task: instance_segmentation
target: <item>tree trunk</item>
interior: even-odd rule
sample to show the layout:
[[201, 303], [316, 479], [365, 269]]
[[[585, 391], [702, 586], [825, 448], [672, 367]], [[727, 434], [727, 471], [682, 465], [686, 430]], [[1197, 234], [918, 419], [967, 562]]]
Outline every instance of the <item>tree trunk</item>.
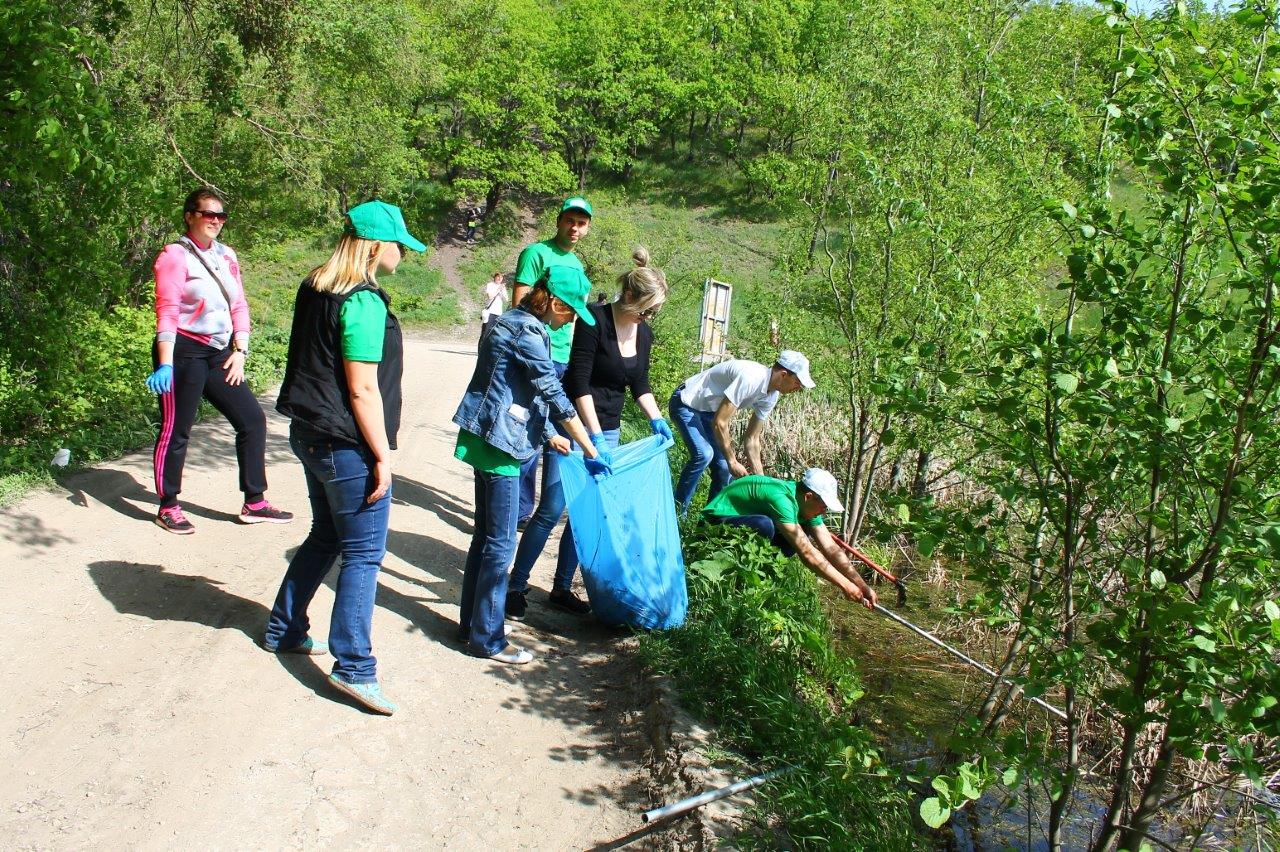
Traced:
[[1159, 810], [1175, 751], [1170, 739], [1169, 727], [1166, 723], [1163, 733], [1160, 746], [1147, 783], [1144, 788], [1141, 799], [1127, 826], [1120, 835], [1119, 845], [1121, 849], [1139, 849], [1146, 838], [1151, 822]]
[[504, 197], [505, 193], [505, 187], [500, 184], [492, 184], [486, 195], [485, 208], [487, 216], [493, 212]]

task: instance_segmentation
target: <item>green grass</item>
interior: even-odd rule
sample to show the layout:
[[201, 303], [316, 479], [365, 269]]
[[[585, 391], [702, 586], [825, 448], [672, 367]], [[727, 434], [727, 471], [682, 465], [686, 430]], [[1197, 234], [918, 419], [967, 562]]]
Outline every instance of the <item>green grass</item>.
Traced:
[[[676, 347], [686, 360], [697, 354], [698, 322], [705, 279], [712, 278], [733, 284], [734, 296], [729, 347], [740, 354], [766, 344], [762, 330], [766, 325], [774, 278], [773, 266], [785, 236], [786, 224], [774, 221], [754, 221], [730, 215], [722, 205], [705, 204], [718, 194], [708, 189], [692, 201], [675, 195], [675, 190], [662, 188], [661, 180], [673, 179], [663, 166], [645, 166], [638, 169], [635, 182], [648, 193], [618, 187], [588, 188], [586, 194], [595, 208], [591, 231], [580, 243], [578, 253], [596, 292], [617, 293], [617, 276], [632, 267], [632, 247], [643, 244], [651, 251], [651, 263], [665, 270], [671, 289], [668, 304], [652, 324], [662, 345]], [[496, 270], [514, 272], [514, 259], [524, 243], [518, 235], [509, 232], [494, 240], [482, 235], [469, 261], [460, 268], [465, 286], [475, 291]], [[553, 236], [556, 207], [548, 206], [539, 218], [538, 239]], [[731, 198], [727, 191], [718, 196], [727, 204]]]

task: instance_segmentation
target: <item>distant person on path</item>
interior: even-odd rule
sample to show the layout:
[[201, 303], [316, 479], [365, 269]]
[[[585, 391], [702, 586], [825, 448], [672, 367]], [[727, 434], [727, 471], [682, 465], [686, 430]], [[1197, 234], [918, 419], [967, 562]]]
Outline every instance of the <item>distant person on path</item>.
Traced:
[[[556, 233], [554, 237], [526, 246], [519, 255], [514, 279], [512, 304], [518, 306], [530, 288], [545, 276], [553, 266], [568, 266], [586, 275], [580, 260], [575, 253], [578, 241], [588, 233], [592, 221], [593, 209], [589, 202], [581, 196], [574, 196], [563, 200], [556, 222]], [[537, 470], [540, 453], [536, 453], [522, 464], [520, 484], [519, 524], [523, 528], [534, 511], [537, 486]], [[551, 345], [551, 357], [557, 377], [562, 377], [569, 361], [573, 336], [573, 324], [567, 324], [556, 329], [549, 329]]]
[[823, 523], [823, 513], [841, 513], [844, 509], [838, 498], [838, 485], [833, 475], [823, 469], [809, 468], [798, 481], [755, 475], [735, 479], [721, 490], [703, 509], [703, 518], [711, 523], [747, 527], [773, 543], [786, 556], [797, 555], [810, 570], [839, 589], [846, 599], [862, 603], [872, 609], [877, 604], [877, 595], [856, 570]]
[[[677, 388], [669, 400], [668, 410], [689, 452], [689, 459], [680, 472], [674, 496], [682, 514], [686, 512], [703, 472], [711, 465], [712, 477], [709, 499], [714, 499], [732, 478], [764, 473], [760, 452], [763, 426], [782, 395], [814, 387], [807, 358], [799, 352], [783, 350], [771, 368], [753, 361], [738, 359], [722, 362], [688, 379]], [[752, 415], [743, 438], [743, 448], [748, 464], [740, 462], [732, 447], [731, 424], [737, 410], [750, 407]]]
[[[655, 434], [671, 437], [671, 430], [661, 414], [649, 383], [649, 366], [653, 335], [645, 321], [656, 315], [667, 297], [668, 287], [663, 271], [649, 266], [649, 252], [641, 246], [633, 255], [636, 266], [619, 277], [620, 293], [612, 305], [594, 304], [588, 307], [594, 322], [575, 330], [570, 359], [563, 383], [597, 451], [611, 462], [611, 451], [618, 446], [622, 407], [628, 390], [644, 412]], [[521, 537], [506, 599], [506, 616], [519, 621], [525, 617], [530, 574], [550, 534], [564, 513], [565, 499], [561, 483], [558, 458], [550, 455], [544, 462], [543, 487], [537, 509]], [[567, 524], [559, 545], [557, 566], [549, 598], [550, 605], [580, 615], [590, 612], [590, 605], [573, 594], [571, 586], [578, 563], [571, 527]]]
[[481, 212], [479, 207], [472, 206], [468, 211], [466, 238], [468, 242], [474, 241], [476, 232], [480, 221]]
[[502, 315], [481, 342], [475, 371], [452, 422], [460, 427], [455, 457], [474, 467], [475, 497], [474, 533], [466, 560], [460, 606], [458, 637], [472, 654], [510, 664], [526, 664], [534, 658], [530, 652], [507, 642], [504, 615], [510, 561], [516, 542], [518, 487], [521, 461], [538, 452], [544, 441], [555, 453], [568, 454], [571, 442], [557, 433], [556, 425], [584, 448], [588, 473], [607, 476], [611, 468], [593, 444], [564, 391], [551, 360], [547, 327], [553, 330], [573, 322], [575, 315], [591, 326], [596, 322], [585, 304], [591, 287], [582, 271], [563, 265], [555, 267], [525, 295], [519, 306]]
[[492, 324], [504, 311], [504, 303], [506, 286], [503, 273], [495, 270], [491, 279], [482, 286], [482, 299], [484, 306], [481, 313], [482, 325], [480, 337], [483, 338]]
[[375, 713], [391, 715], [396, 707], [380, 689], [370, 640], [378, 573], [385, 554], [392, 492], [391, 456], [401, 418], [402, 334], [386, 293], [378, 284], [377, 272], [394, 273], [407, 249], [424, 253], [426, 246], [410, 234], [398, 207], [372, 200], [348, 211], [346, 229], [330, 258], [311, 272], [298, 288], [285, 375], [276, 409], [291, 418], [290, 445], [303, 466], [312, 512], [312, 529], [289, 563], [266, 627], [265, 648], [278, 653], [324, 654], [327, 648], [309, 637], [308, 604], [340, 554], [341, 558], [327, 644], [335, 658], [330, 683]]
[[217, 240], [228, 218], [221, 194], [206, 186], [189, 193], [183, 204], [186, 235], [162, 249], [154, 264], [157, 328], [153, 349], [153, 373], [146, 379], [147, 388], [159, 396], [160, 428], [153, 456], [155, 488], [161, 504], [155, 522], [164, 530], [182, 535], [195, 533], [178, 502], [190, 433], [202, 398], [206, 399], [233, 425], [243, 503], [238, 518], [241, 523], [288, 523], [293, 514], [277, 509], [266, 499], [267, 483], [265, 466], [266, 424], [262, 408], [243, 378], [249, 344], [250, 320], [236, 252]]

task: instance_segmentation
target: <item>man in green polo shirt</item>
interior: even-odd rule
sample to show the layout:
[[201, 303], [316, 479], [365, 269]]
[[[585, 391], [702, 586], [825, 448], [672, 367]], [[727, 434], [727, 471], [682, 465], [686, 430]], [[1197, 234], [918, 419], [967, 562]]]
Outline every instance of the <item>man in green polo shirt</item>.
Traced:
[[[517, 306], [532, 287], [554, 266], [569, 266], [586, 275], [581, 262], [575, 253], [578, 241], [589, 232], [593, 211], [589, 202], [581, 196], [572, 196], [563, 201], [556, 222], [555, 237], [528, 245], [520, 252], [514, 278], [512, 306]], [[522, 525], [533, 514], [539, 452], [522, 464], [520, 487], [519, 520]], [[558, 329], [548, 329], [551, 347], [551, 358], [557, 374], [562, 377], [567, 368], [572, 345], [574, 323], [568, 323]]]
[[838, 498], [838, 486], [833, 475], [823, 469], [809, 468], [798, 481], [755, 475], [738, 478], [729, 483], [702, 510], [707, 522], [747, 527], [769, 540], [787, 556], [797, 555], [806, 566], [821, 578], [837, 587], [846, 599], [874, 608], [877, 602], [876, 593], [863, 579], [823, 524], [823, 512], [839, 513], [844, 509]]

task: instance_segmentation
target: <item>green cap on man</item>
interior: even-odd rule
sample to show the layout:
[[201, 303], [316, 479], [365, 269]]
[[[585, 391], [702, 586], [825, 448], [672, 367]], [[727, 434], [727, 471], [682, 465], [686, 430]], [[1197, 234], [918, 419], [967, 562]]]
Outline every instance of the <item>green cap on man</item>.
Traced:
[[593, 210], [591, 205], [584, 197], [578, 196], [573, 196], [564, 200], [560, 211], [560, 215], [571, 211], [575, 211], [583, 213], [589, 217], [593, 217]]

